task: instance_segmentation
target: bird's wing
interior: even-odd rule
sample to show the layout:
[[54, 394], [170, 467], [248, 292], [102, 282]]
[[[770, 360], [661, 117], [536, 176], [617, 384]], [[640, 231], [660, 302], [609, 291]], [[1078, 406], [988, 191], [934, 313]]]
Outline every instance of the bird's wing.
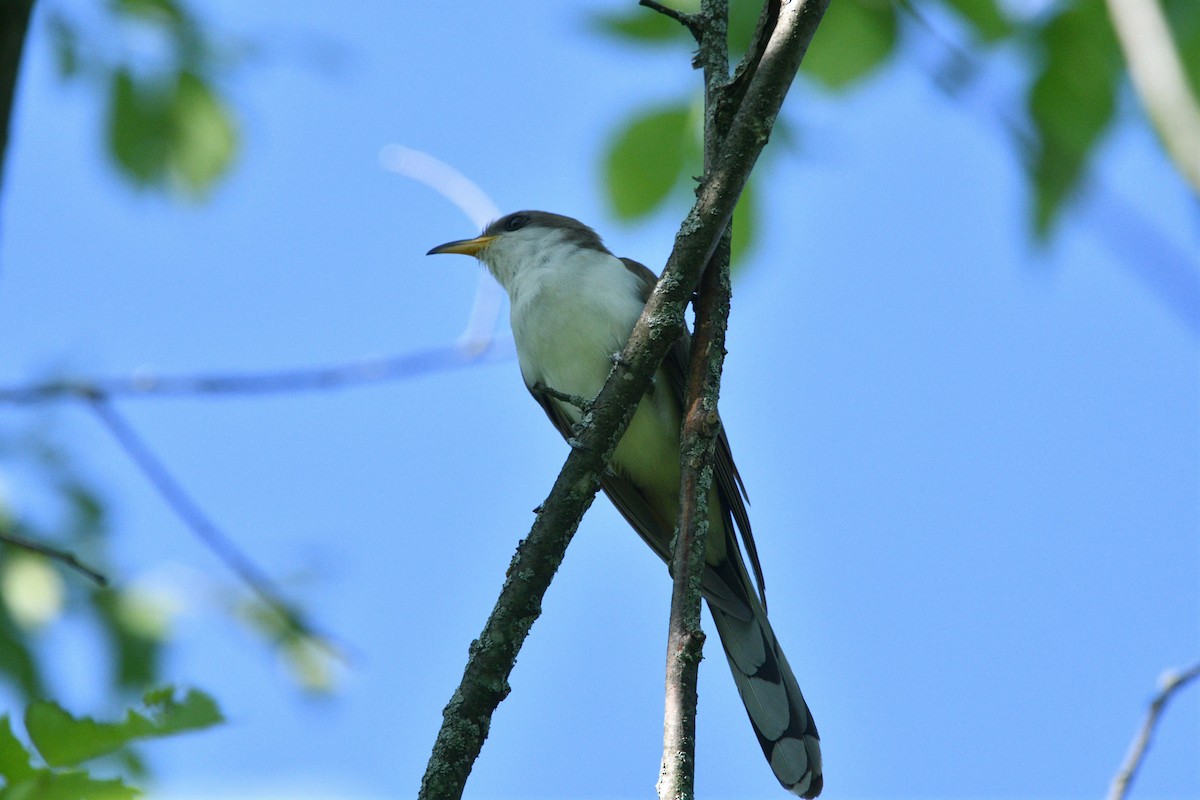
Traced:
[[[756, 581], [761, 602], [766, 609], [765, 582], [746, 506], [748, 499], [744, 484], [737, 469], [723, 424], [718, 433], [714, 463], [714, 476], [723, 508], [736, 524]], [[690, 359], [690, 337], [685, 333], [672, 345], [662, 365], [671, 389], [682, 410], [686, 401], [687, 370]], [[655, 274], [645, 266], [631, 259], [622, 258], [623, 265], [641, 279], [643, 287], [643, 300], [647, 300], [657, 281]], [[673, 530], [675, 523], [672, 519], [668, 528]], [[670, 556], [659, 553], [668, 561]], [[732, 527], [727, 525], [732, 537]], [[736, 539], [731, 543], [737, 547]]]
[[[671, 559], [670, 544], [677, 520], [667, 518], [658, 504], [649, 500], [638, 486], [622, 474], [608, 467], [601, 476], [601, 486], [616, 508], [649, 547], [668, 565]], [[731, 616], [744, 621], [752, 618], [754, 607], [745, 593], [752, 592], [740, 559], [734, 560], [727, 557], [730, 543], [711, 535], [706, 548], [707, 567], [702, 578], [702, 590], [709, 601], [717, 604]], [[574, 436], [573, 423], [558, 400], [527, 384], [529, 390], [562, 436], [569, 441]], [[724, 527], [727, 539], [733, 535], [726, 511], [727, 522]]]

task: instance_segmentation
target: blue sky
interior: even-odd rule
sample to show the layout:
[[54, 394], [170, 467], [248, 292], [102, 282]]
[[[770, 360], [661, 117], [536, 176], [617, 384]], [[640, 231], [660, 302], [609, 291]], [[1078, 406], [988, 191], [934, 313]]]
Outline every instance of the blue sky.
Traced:
[[[1141, 124], [1124, 127], [1102, 145], [1103, 198], [1082, 202], [1048, 249], [1028, 242], [1026, 181], [1003, 133], [972, 105], [947, 102], [916, 61], [904, 59], [845, 98], [798, 84], [784, 109], [796, 143], [771, 145], [760, 185], [761, 239], [736, 281], [721, 408], [750, 497], [774, 625], [815, 714], [824, 742], [828, 797], [1097, 797], [1116, 771], [1162, 672], [1200, 658], [1200, 380], [1196, 321], [1146, 281], [1140, 259], [1162, 259], [1135, 227], [1134, 214], [1149, 220], [1194, 276], [1200, 262], [1197, 205]], [[379, 151], [393, 141], [431, 153], [473, 178], [504, 211], [540, 207], [589, 221], [615, 252], [661, 267], [683, 208], [626, 228], [606, 211], [599, 178], [602, 147], [627, 112], [680, 97], [698, 85], [684, 52], [634, 52], [589, 33], [586, 13], [617, 3], [425, 4], [249, 4], [227, 1], [196, 4], [214, 27], [260, 46], [226, 86], [244, 124], [239, 167], [205, 205], [177, 205], [126, 188], [103, 159], [97, 98], [55, 78], [44, 19], [34, 18], [9, 158], [0, 243], [0, 384], [22, 383], [58, 370], [111, 374], [281, 369], [451, 344], [465, 325], [481, 270], [468, 259], [425, 259], [430, 246], [476, 233], [458, 210], [427, 188], [381, 169]], [[162, 797], [409, 797], [415, 792], [445, 705], [520, 539], [567, 453], [524, 388], [513, 360], [367, 387], [292, 396], [124, 400], [118, 406], [211, 516], [349, 646], [352, 660], [332, 698], [303, 697], [272, 654], [221, 610], [234, 582], [191, 537], [97, 424], [78, 408], [0, 409], [8, 430], [48, 418], [111, 498], [120, 579], [170, 594], [179, 603], [166, 677], [211, 691], [230, 719], [213, 731], [148, 747]], [[649, 796], [658, 773], [668, 581], [663, 567], [602, 499], [585, 519], [520, 660], [466, 792], [470, 798]], [[710, 649], [701, 676], [698, 795], [716, 798], [783, 797], [759, 751], [722, 657]], [[1193, 689], [1168, 710], [1134, 796], [1176, 798], [1200, 795], [1200, 693]], [[76, 710], [103, 713], [97, 644], [68, 624], [42, 634], [65, 702]], [[1001, 63], [984, 94], [999, 104], [1010, 100], [1011, 74]], [[23, 503], [20, 476], [7, 476], [12, 503]]]

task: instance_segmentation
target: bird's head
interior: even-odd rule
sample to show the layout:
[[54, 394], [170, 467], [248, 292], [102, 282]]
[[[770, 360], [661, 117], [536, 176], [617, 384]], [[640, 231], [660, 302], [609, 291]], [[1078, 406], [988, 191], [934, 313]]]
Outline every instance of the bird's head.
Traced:
[[484, 263], [502, 285], [509, 289], [513, 279], [524, 270], [544, 267], [566, 262], [578, 250], [589, 250], [607, 254], [607, 250], [594, 230], [573, 218], [542, 211], [525, 210], [512, 213], [498, 219], [487, 226], [481, 235], [474, 238], [448, 242], [431, 249], [427, 254], [460, 254], [473, 256]]

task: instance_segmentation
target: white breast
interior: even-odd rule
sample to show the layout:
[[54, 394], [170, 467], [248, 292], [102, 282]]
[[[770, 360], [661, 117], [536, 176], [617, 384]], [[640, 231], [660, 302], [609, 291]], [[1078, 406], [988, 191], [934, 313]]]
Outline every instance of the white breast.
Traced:
[[[643, 308], [640, 280], [611, 254], [571, 247], [548, 248], [543, 258], [522, 261], [521, 268], [504, 276], [511, 303], [511, 323], [523, 377], [530, 388], [539, 382], [558, 391], [591, 400], [598, 394], [612, 367], [612, 357], [622, 350]], [[642, 488], [659, 490], [672, 507], [678, 491], [678, 445], [680, 410], [660, 371], [655, 380], [662, 388], [644, 397], [613, 457], [613, 467], [631, 476]], [[574, 406], [559, 404], [571, 419], [578, 420], [581, 413]]]
[[642, 309], [638, 280], [616, 257], [595, 251], [563, 248], [564, 252], [541, 264], [529, 265], [510, 280], [509, 294], [512, 302], [511, 321], [523, 375], [530, 387], [539, 381], [559, 391], [591, 399], [598, 393], [611, 367], [611, 356], [622, 349]]

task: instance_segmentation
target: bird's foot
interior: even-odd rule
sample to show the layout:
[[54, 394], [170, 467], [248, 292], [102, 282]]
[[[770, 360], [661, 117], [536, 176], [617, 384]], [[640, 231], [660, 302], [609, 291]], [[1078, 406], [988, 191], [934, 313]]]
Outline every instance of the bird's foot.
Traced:
[[538, 382], [533, 387], [532, 391], [562, 402], [567, 403], [579, 409], [581, 413], [586, 414], [590, 411], [592, 403], [580, 396], [561, 392]]

